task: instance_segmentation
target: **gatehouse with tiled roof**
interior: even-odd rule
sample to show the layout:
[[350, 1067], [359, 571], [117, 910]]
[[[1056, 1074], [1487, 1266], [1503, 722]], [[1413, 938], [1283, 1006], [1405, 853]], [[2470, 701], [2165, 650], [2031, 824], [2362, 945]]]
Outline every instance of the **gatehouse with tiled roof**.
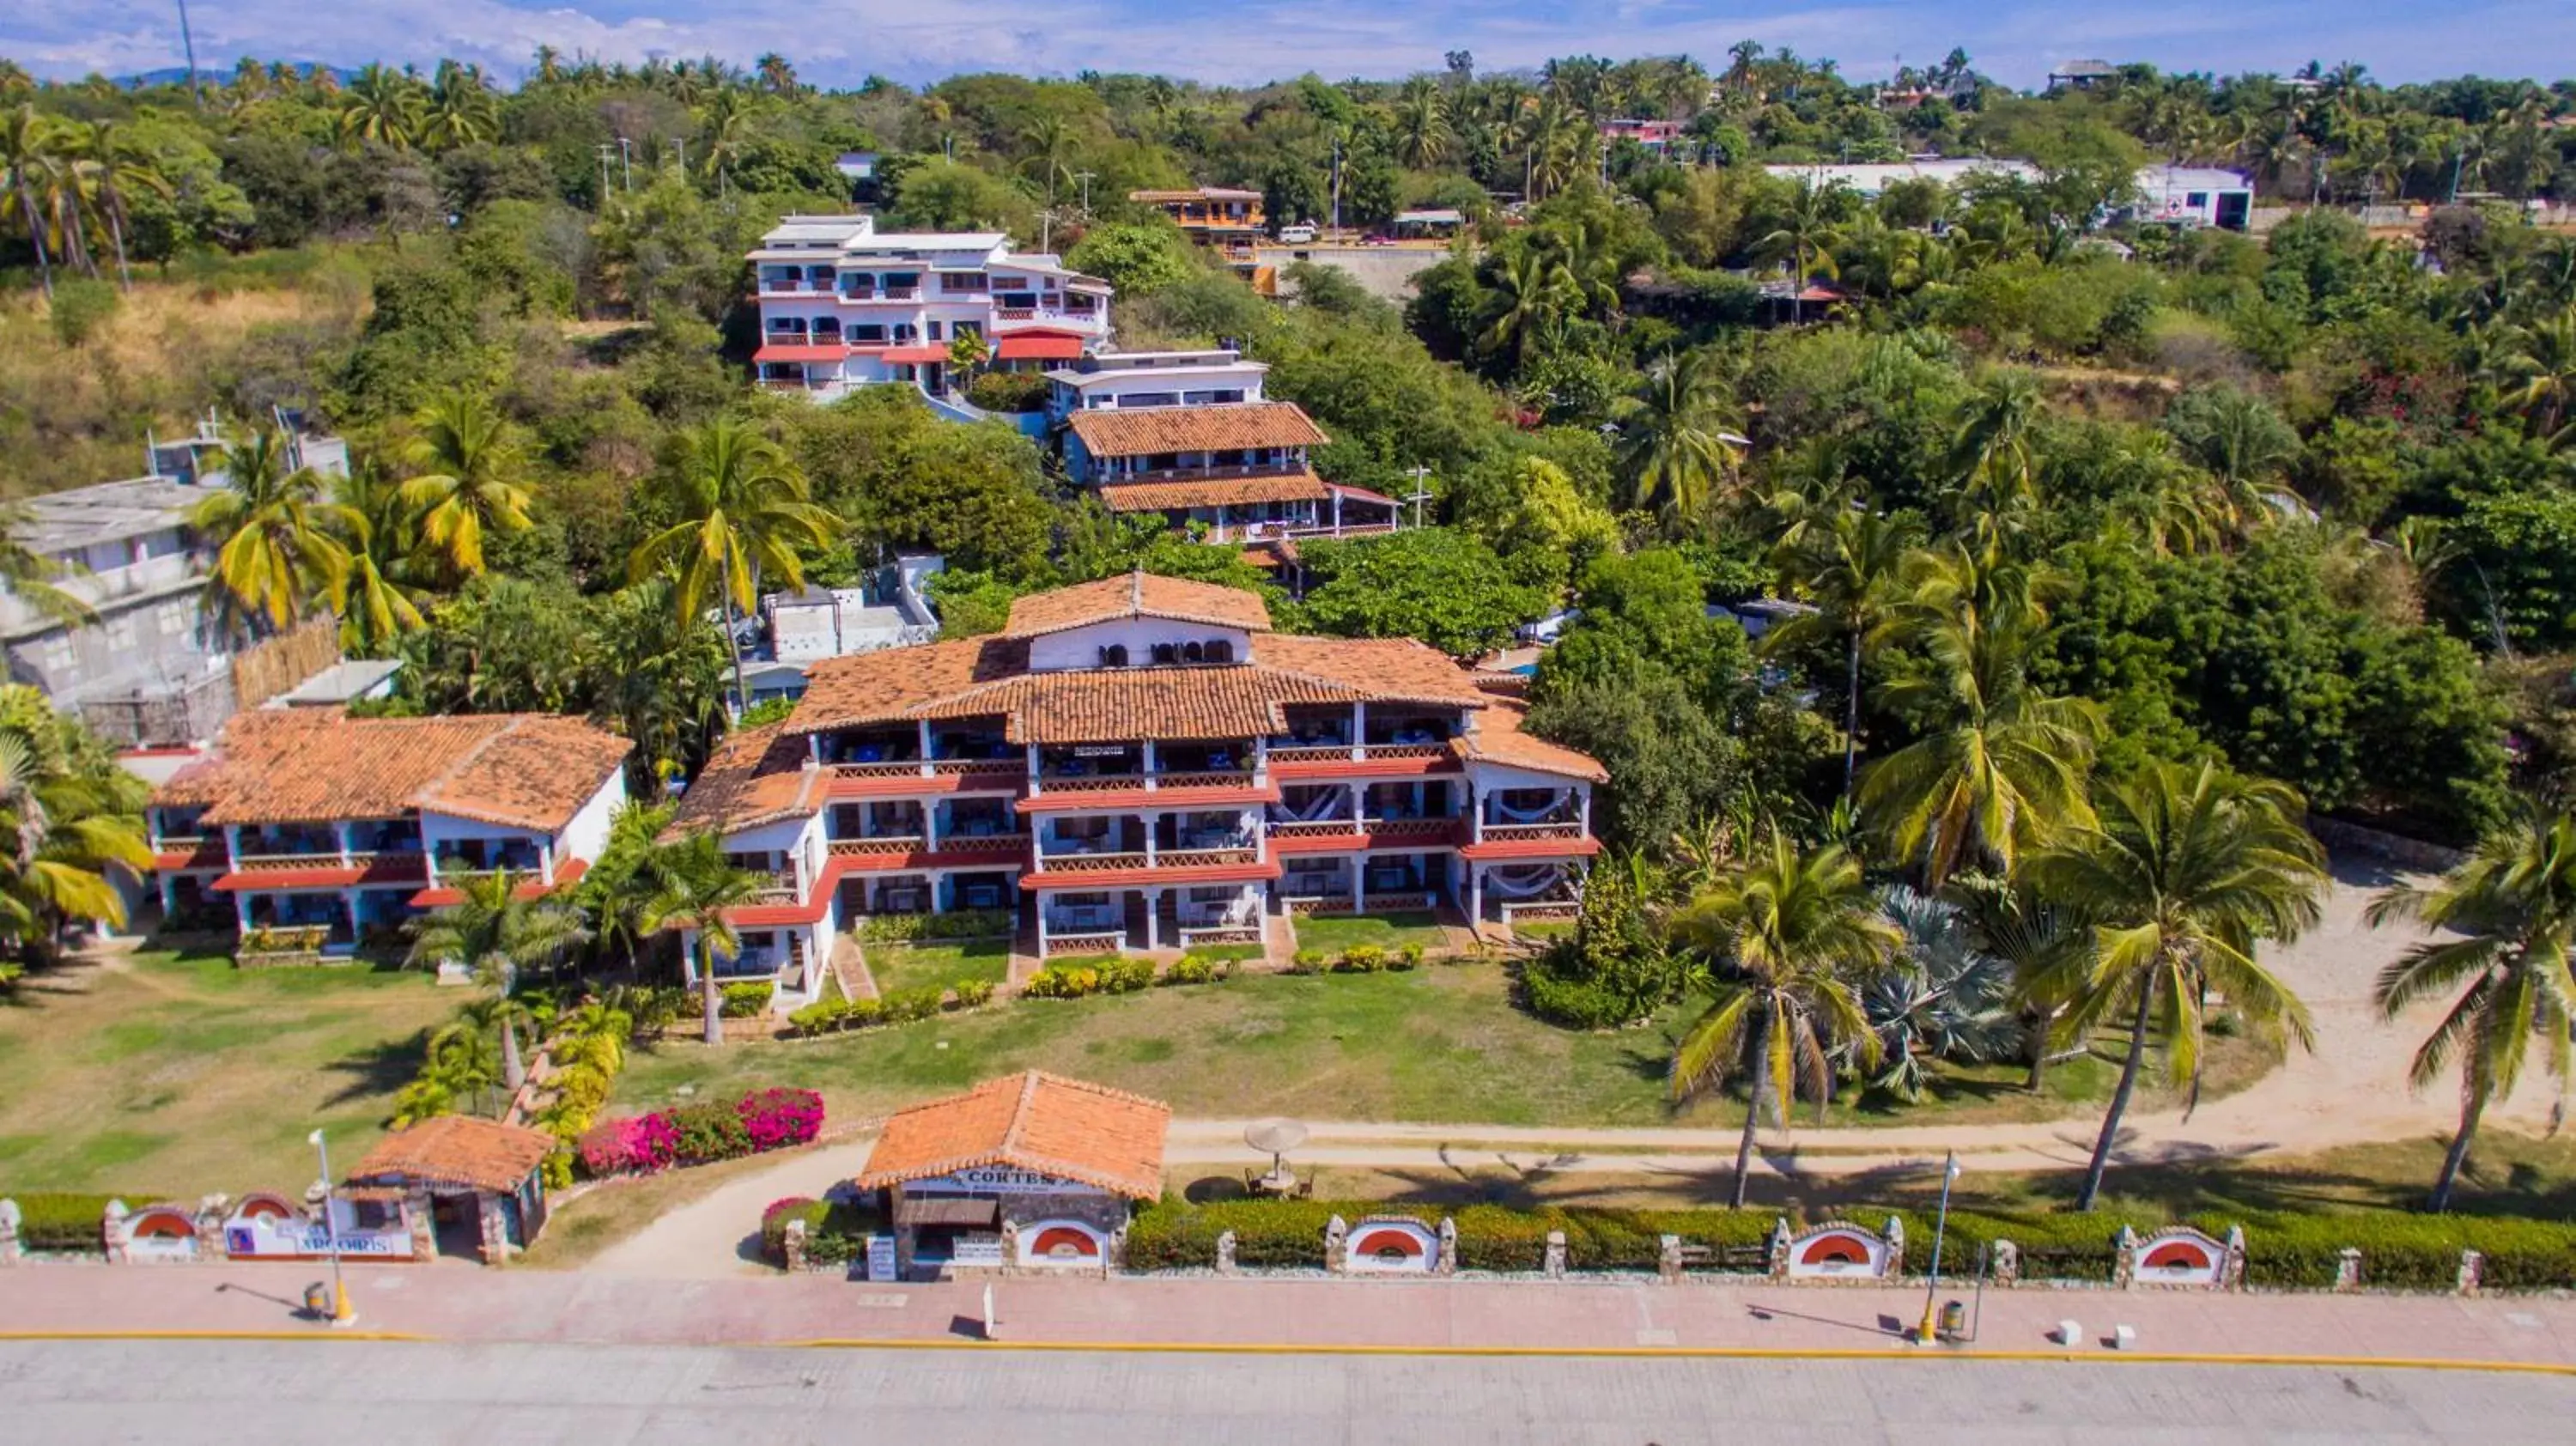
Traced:
[[676, 829], [718, 831], [737, 860], [770, 876], [769, 893], [729, 916], [757, 973], [778, 957], [818, 958], [872, 916], [978, 910], [1032, 940], [1040, 957], [1219, 944], [1269, 944], [1297, 914], [1446, 910], [1487, 922], [1571, 912], [1596, 842], [1590, 828], [1592, 789], [1607, 778], [1596, 760], [1524, 732], [1519, 699], [1490, 689], [1455, 661], [1412, 639], [1333, 639], [1276, 633], [1257, 593], [1137, 573], [1018, 599], [1001, 634], [826, 660], [786, 721], [727, 741], [682, 801]]

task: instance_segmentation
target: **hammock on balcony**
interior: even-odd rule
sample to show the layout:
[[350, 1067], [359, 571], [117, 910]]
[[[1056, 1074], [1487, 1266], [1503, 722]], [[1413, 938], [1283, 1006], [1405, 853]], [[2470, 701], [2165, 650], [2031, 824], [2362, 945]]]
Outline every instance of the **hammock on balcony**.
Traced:
[[1547, 816], [1565, 806], [1563, 800], [1552, 799], [1534, 808], [1526, 809], [1515, 808], [1504, 801], [1500, 795], [1492, 795], [1491, 799], [1492, 805], [1504, 822], [1514, 824], [1528, 824], [1547, 820]]
[[1345, 800], [1344, 796], [1336, 791], [1328, 790], [1318, 794], [1316, 798], [1303, 807], [1291, 808], [1283, 804], [1281, 808], [1290, 822], [1307, 822], [1322, 821], [1332, 816]]
[[1552, 864], [1493, 868], [1485, 876], [1485, 885], [1488, 890], [1506, 899], [1528, 898], [1553, 888], [1562, 882], [1566, 874], [1566, 865]]

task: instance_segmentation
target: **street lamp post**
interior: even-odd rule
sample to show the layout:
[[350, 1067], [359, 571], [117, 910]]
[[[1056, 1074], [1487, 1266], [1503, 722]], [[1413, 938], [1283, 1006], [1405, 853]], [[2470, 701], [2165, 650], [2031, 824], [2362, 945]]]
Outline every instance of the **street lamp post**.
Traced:
[[343, 1276], [341, 1254], [337, 1241], [337, 1230], [332, 1210], [331, 1175], [324, 1132], [318, 1128], [309, 1134], [308, 1141], [316, 1148], [323, 1191], [322, 1205], [324, 1230], [332, 1269], [333, 1307], [330, 1323], [336, 1327], [352, 1325], [356, 1319], [351, 1307]]
[[1943, 1245], [1946, 1232], [1946, 1216], [1952, 1187], [1962, 1170], [1954, 1151], [1946, 1157], [1925, 1308], [1917, 1335], [1918, 1344], [1930, 1345], [1936, 1341], [1936, 1302]]

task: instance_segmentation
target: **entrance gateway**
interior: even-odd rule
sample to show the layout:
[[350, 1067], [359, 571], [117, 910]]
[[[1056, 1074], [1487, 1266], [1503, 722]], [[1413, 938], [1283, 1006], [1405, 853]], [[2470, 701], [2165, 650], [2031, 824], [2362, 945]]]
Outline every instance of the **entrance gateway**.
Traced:
[[884, 1193], [893, 1233], [894, 1274], [898, 1279], [924, 1281], [981, 1273], [1106, 1270], [1116, 1264], [1132, 1202], [1159, 1197], [1168, 1106], [1120, 1091], [1032, 1071], [987, 1082], [962, 1095], [914, 1107], [892, 1116], [854, 1187]]

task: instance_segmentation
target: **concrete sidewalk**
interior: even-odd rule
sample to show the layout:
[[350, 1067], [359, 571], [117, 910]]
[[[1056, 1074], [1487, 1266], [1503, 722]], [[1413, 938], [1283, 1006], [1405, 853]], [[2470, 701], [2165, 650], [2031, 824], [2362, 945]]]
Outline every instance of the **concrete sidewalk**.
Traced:
[[[1922, 1314], [1923, 1290], [1631, 1282], [1395, 1281], [1169, 1278], [999, 1281], [994, 1287], [1003, 1344], [1033, 1346], [1432, 1351], [1926, 1353], [1899, 1337]], [[439, 1265], [351, 1267], [348, 1277], [360, 1331], [474, 1342], [703, 1345], [807, 1343], [964, 1344], [980, 1337], [981, 1285], [863, 1285], [828, 1276], [678, 1282]], [[2117, 1324], [2135, 1327], [2137, 1354], [2171, 1357], [2510, 1364], [2576, 1371], [2576, 1302], [2564, 1298], [2195, 1294], [2034, 1288], [1985, 1294], [1977, 1342], [1937, 1353], [2111, 1356], [2102, 1342]], [[302, 1287], [328, 1267], [271, 1265], [145, 1267], [36, 1263], [0, 1274], [0, 1334], [169, 1333], [340, 1335], [297, 1314]], [[2048, 1336], [2066, 1318], [2082, 1323], [2083, 1341], [2069, 1350]]]

